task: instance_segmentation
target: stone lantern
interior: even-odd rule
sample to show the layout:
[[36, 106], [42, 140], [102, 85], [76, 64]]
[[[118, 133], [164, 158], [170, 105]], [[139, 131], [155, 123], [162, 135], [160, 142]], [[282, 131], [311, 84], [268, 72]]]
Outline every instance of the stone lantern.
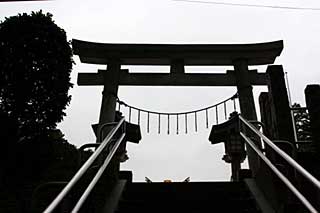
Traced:
[[239, 172], [241, 168], [241, 163], [245, 160], [246, 156], [245, 148], [244, 147], [244, 143], [241, 138], [239, 132], [239, 119], [238, 114], [233, 114], [229, 120], [221, 124], [213, 125], [211, 131], [209, 138], [212, 144], [217, 144], [223, 142], [225, 146], [225, 154], [222, 159], [226, 162], [231, 164], [231, 169], [232, 173], [231, 180], [234, 181], [239, 181]]

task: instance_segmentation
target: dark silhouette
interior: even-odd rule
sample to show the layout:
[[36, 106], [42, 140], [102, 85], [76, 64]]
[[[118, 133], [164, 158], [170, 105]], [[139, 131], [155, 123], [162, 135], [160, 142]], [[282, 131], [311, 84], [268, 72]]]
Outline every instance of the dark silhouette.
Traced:
[[71, 177], [74, 173], [78, 167], [79, 157], [77, 149], [74, 145], [68, 143], [61, 131], [57, 129], [48, 131], [44, 134], [38, 136], [31, 140], [26, 139], [19, 144], [18, 150], [18, 161], [20, 165], [18, 165], [20, 172], [20, 178], [22, 176], [24, 182], [38, 182], [58, 180], [65, 180]]
[[0, 104], [0, 110], [7, 113], [18, 121], [21, 133], [21, 136], [30, 137], [37, 135], [46, 130], [52, 129], [56, 127], [56, 123], [62, 121], [65, 114], [63, 111], [71, 98], [68, 94], [68, 89], [73, 86], [70, 82], [70, 74], [72, 67], [72, 51], [67, 40], [65, 31], [57, 26], [52, 19], [52, 14], [43, 14], [41, 10], [40, 11], [29, 14], [21, 14], [7, 18], [0, 25]]
[[70, 101], [71, 97], [67, 91], [71, 88], [70, 77], [73, 62], [72, 57], [72, 50], [67, 40], [65, 31], [57, 26], [52, 19], [52, 14], [44, 14], [40, 11], [29, 14], [21, 14], [7, 18], [0, 24], [0, 143], [1, 147], [0, 164], [0, 212], [28, 212], [33, 191], [39, 184], [49, 181], [64, 181], [70, 179], [79, 166], [79, 153], [76, 147], [68, 143], [59, 129], [56, 129], [56, 124], [62, 120], [65, 114], [63, 111]]
[[18, 138], [18, 126], [17, 122], [5, 113], [1, 112], [0, 113], [0, 126], [1, 130], [0, 133], [1, 149], [2, 151], [0, 157], [0, 187], [8, 183], [9, 179], [8, 177], [12, 177], [13, 175], [16, 157], [16, 154], [15, 150], [17, 146]]

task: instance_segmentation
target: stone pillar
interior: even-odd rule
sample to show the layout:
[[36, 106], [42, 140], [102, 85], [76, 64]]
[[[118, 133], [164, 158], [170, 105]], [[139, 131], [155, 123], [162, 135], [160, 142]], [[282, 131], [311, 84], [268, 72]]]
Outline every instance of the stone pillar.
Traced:
[[[117, 61], [112, 61], [107, 65], [107, 70], [103, 72], [104, 80], [104, 87], [102, 100], [100, 113], [98, 129], [100, 129], [100, 126], [106, 123], [115, 122], [115, 117], [116, 105], [117, 95], [119, 83], [119, 79], [121, 64]], [[106, 170], [105, 178], [112, 181], [108, 181], [111, 183], [115, 180], [117, 180], [120, 166], [119, 159], [113, 158]], [[103, 128], [102, 135], [100, 139], [99, 130], [97, 136], [97, 142], [102, 142], [103, 139], [113, 127], [108, 128]]]
[[263, 129], [263, 131], [264, 135], [271, 139], [275, 138], [274, 137], [273, 135], [274, 129], [272, 112], [271, 107], [272, 109], [272, 104], [268, 92], [261, 92], [259, 96], [259, 104], [260, 108], [261, 122], [265, 125], [265, 129]]
[[250, 78], [249, 73], [247, 61], [243, 60], [238, 60], [234, 61], [234, 67], [235, 71], [236, 81], [239, 97], [241, 113], [246, 119], [251, 120], [257, 120], [256, 110], [255, 107], [253, 95], [252, 90], [252, 86], [250, 82]]
[[318, 154], [320, 154], [320, 104], [320, 85], [307, 85], [305, 92], [306, 103], [310, 118], [311, 131], [312, 135], [312, 139], [315, 149]]
[[293, 127], [293, 123], [291, 115], [291, 111], [285, 81], [283, 69], [281, 65], [272, 65], [267, 67], [268, 81], [268, 88], [271, 101], [271, 111], [273, 119], [273, 126], [274, 124], [273, 133], [273, 138], [270, 139], [284, 140], [291, 143], [295, 146], [294, 132]]
[[[263, 161], [260, 166], [259, 174], [256, 179], [257, 180], [257, 184], [264, 193], [266, 198], [270, 204], [274, 209], [281, 209], [282, 207], [283, 199], [281, 199], [283, 192], [277, 186], [276, 181], [279, 181], [278, 177], [275, 177], [273, 172]], [[274, 121], [272, 111], [273, 105], [270, 97], [269, 92], [262, 92], [259, 96], [259, 103], [260, 109], [261, 121], [264, 125], [263, 133], [271, 140], [274, 138]], [[267, 157], [274, 163], [275, 159], [274, 151], [267, 145], [265, 149]]]
[[104, 87], [102, 101], [100, 112], [99, 123], [99, 125], [110, 122], [114, 122], [115, 120], [115, 113], [117, 96], [119, 83], [119, 80], [121, 65], [118, 61], [113, 61], [108, 64], [107, 71], [103, 73], [104, 77]]
[[239, 181], [239, 172], [241, 168], [241, 157], [239, 154], [238, 156], [234, 155], [232, 157], [231, 167], [232, 175], [232, 181]]
[[[241, 114], [243, 117], [249, 120], [257, 120], [257, 118], [254, 100], [252, 91], [252, 87], [249, 76], [249, 73], [247, 61], [239, 59], [233, 62], [234, 66], [237, 87], [239, 98]], [[257, 173], [259, 166], [258, 164], [259, 160], [257, 155], [254, 151], [250, 146], [246, 146], [248, 155], [249, 166], [252, 171], [253, 177]], [[257, 146], [261, 147], [259, 140], [254, 140]]]
[[[276, 128], [274, 116], [274, 106], [272, 102], [272, 98], [270, 98], [270, 96], [269, 92], [261, 92], [259, 96], [259, 103], [260, 109], [261, 121], [264, 125], [263, 134], [272, 140], [276, 139], [275, 134], [275, 132], [277, 132], [275, 128]], [[268, 158], [275, 162], [275, 159], [278, 154], [276, 154], [271, 147], [267, 145], [265, 148], [266, 154]]]
[[184, 60], [182, 59], [176, 59], [171, 61], [170, 70], [170, 74], [183, 74], [185, 73], [184, 64]]
[[[268, 83], [268, 92], [264, 92], [260, 94], [259, 99], [261, 119], [265, 126], [264, 133], [268, 138], [274, 141], [277, 140], [284, 140], [294, 144], [293, 126], [290, 109], [287, 91], [284, 77], [284, 73], [281, 65], [272, 65], [267, 67]], [[283, 184], [274, 174], [264, 162], [261, 166], [261, 171], [258, 179], [260, 187], [266, 192], [265, 194], [270, 203], [273, 205], [275, 209], [280, 209], [292, 201], [291, 195]], [[296, 181], [294, 172], [291, 166], [285, 161], [267, 145], [265, 148], [267, 157], [280, 169], [285, 172], [291, 181]], [[275, 142], [279, 148], [291, 155], [293, 153], [288, 153], [288, 148], [292, 148], [289, 144], [283, 142], [279, 143]]]

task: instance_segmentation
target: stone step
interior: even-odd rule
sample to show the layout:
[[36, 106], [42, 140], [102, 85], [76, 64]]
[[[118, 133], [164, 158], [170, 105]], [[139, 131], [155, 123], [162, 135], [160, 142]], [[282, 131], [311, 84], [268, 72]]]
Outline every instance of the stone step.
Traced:
[[260, 212], [256, 206], [255, 202], [246, 186], [243, 182], [193, 182], [189, 183], [129, 183], [123, 193], [122, 198], [118, 206], [117, 213], [135, 212], [209, 212], [210, 209], [219, 212]]

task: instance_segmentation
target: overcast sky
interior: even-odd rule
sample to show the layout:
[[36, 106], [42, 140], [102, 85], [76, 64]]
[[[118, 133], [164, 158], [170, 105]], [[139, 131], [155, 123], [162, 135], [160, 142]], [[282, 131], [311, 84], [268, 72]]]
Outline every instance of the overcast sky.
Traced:
[[[277, 40], [284, 40], [284, 49], [281, 56], [277, 58], [275, 64], [281, 64], [288, 73], [289, 83], [293, 102], [298, 102], [304, 105], [304, 89], [307, 84], [315, 83], [319, 84], [320, 76], [318, 64], [320, 53], [320, 10], [308, 10], [278, 9], [221, 5], [214, 4], [185, 2], [166, 0], [92, 0], [88, 1], [66, 0], [57, 0], [45, 2], [16, 2], [0, 3], [0, 19], [20, 13], [41, 10], [52, 13], [56, 23], [67, 32], [68, 39], [77, 39], [97, 42], [114, 43], [225, 43], [250, 43], [267, 42]], [[151, 122], [151, 134], [146, 133], [145, 122], [141, 126], [143, 139], [139, 145], [133, 144], [128, 144], [128, 152], [130, 160], [122, 165], [123, 169], [130, 169], [134, 171], [134, 180], [143, 181], [145, 176], [155, 181], [161, 181], [165, 179], [180, 181], [190, 176], [192, 180], [230, 180], [230, 165], [225, 163], [221, 159], [224, 153], [223, 146], [211, 146], [208, 139], [210, 129], [205, 129], [205, 119], [199, 118], [198, 132], [193, 132], [194, 126], [190, 126], [189, 134], [169, 135], [164, 131], [159, 135], [157, 131], [157, 120]], [[235, 87], [220, 88], [206, 87], [199, 88], [171, 87], [166, 88], [156, 87], [121, 87], [119, 91], [119, 97], [123, 100], [132, 105], [147, 109], [165, 112], [176, 112], [196, 109], [213, 104], [230, 96], [236, 92]], [[90, 124], [98, 122], [102, 88], [97, 86], [89, 87], [80, 87], [76, 85], [77, 72], [95, 72], [103, 66], [81, 64], [77, 56], [74, 56], [75, 64], [72, 74], [72, 81], [75, 85], [70, 92], [72, 99], [64, 121], [59, 125], [69, 142], [78, 146], [95, 140]], [[262, 1], [238, 0], [229, 1], [223, 0], [216, 1], [243, 4], [254, 4], [289, 7], [320, 8], [319, 0], [266, 0]], [[129, 67], [131, 71], [169, 71], [169, 67], [156, 68], [148, 67]], [[197, 71], [205, 71], [224, 72], [227, 67], [216, 67], [206, 69], [188, 68], [188, 72]], [[267, 91], [264, 87], [255, 87], [254, 92], [256, 99], [261, 91]], [[261, 72], [265, 72], [266, 66], [255, 67]]]

